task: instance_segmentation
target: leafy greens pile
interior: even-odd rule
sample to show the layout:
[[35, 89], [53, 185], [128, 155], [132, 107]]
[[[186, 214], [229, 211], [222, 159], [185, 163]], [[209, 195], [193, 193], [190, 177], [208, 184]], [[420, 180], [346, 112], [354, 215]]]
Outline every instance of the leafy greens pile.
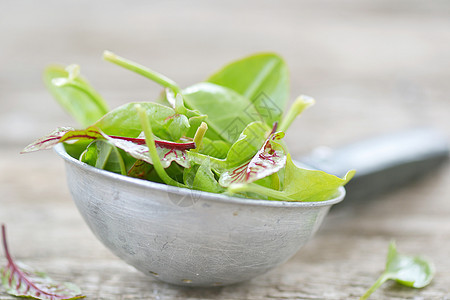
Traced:
[[315, 102], [312, 98], [305, 96], [298, 97], [283, 118], [283, 113], [289, 98], [289, 77], [286, 64], [278, 55], [270, 53], [256, 54], [231, 63], [220, 70], [204, 81], [182, 89], [172, 80], [141, 65], [106, 51], [103, 57], [108, 61], [144, 76], [164, 87], [164, 94], [155, 102], [129, 103], [110, 111], [104, 100], [80, 74], [78, 65], [60, 66], [51, 66], [46, 69], [44, 77], [48, 89], [58, 101], [85, 129], [77, 130], [63, 126], [26, 147], [23, 152], [28, 152], [50, 148], [59, 143], [64, 143], [67, 152], [72, 156], [94, 167], [129, 176], [180, 187], [257, 199], [292, 201], [323, 201], [338, 195], [338, 189], [352, 178], [354, 171], [350, 171], [342, 179], [324, 172], [299, 168], [293, 162], [282, 139], [290, 125], [303, 110]]

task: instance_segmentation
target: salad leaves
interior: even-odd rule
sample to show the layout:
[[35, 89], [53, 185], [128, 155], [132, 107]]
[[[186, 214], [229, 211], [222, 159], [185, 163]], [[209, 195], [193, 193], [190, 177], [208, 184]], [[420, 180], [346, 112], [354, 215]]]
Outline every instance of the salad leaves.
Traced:
[[47, 68], [44, 76], [47, 87], [59, 102], [80, 124], [84, 129], [62, 127], [26, 147], [23, 152], [29, 152], [50, 148], [59, 143], [64, 143], [68, 153], [86, 164], [120, 174], [181, 187], [244, 197], [290, 201], [323, 201], [335, 197], [339, 192], [339, 187], [345, 185], [355, 173], [351, 170], [343, 179], [323, 172], [298, 168], [292, 161], [283, 138], [289, 127], [298, 115], [315, 102], [311, 97], [299, 96], [286, 113], [285, 108], [289, 98], [289, 77], [287, 67], [283, 59], [274, 53], [255, 54], [235, 61], [216, 72], [204, 81], [182, 89], [175, 81], [138, 63], [106, 51], [103, 56], [105, 60], [145, 77], [161, 85], [164, 89], [162, 102], [130, 102], [110, 111], [101, 97], [79, 74], [79, 67], [73, 64], [67, 67], [55, 66]]

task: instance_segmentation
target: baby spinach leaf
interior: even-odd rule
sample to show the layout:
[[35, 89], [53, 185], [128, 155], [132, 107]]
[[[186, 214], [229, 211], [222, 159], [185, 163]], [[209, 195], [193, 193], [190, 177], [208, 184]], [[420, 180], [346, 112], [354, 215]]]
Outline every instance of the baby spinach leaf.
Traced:
[[242, 183], [250, 183], [274, 174], [286, 165], [286, 153], [282, 146], [275, 141], [279, 140], [284, 137], [284, 133], [280, 132], [277, 132], [270, 135], [261, 148], [251, 160], [236, 168], [223, 172], [220, 177], [219, 181], [220, 185], [226, 187], [231, 184]]
[[203, 139], [203, 146], [200, 150], [199, 152], [204, 155], [211, 156], [218, 159], [222, 159], [226, 158], [228, 151], [229, 153], [230, 146], [227, 142], [220, 140], [211, 140], [205, 137]]
[[388, 280], [394, 280], [398, 283], [405, 286], [415, 288], [422, 288], [428, 285], [431, 281], [434, 275], [434, 266], [430, 260], [420, 256], [409, 256], [401, 254], [397, 252], [395, 242], [390, 242], [385, 270], [375, 283], [360, 299], [361, 300], [368, 299], [371, 294], [381, 285]]
[[249, 56], [231, 63], [227, 65], [207, 79], [207, 81], [225, 87], [230, 88], [251, 101], [259, 114], [270, 127], [275, 122], [279, 122], [286, 105], [289, 99], [289, 76], [288, 69], [283, 59], [274, 53], [262, 53]]
[[299, 200], [308, 202], [311, 201], [322, 201], [327, 200], [336, 195], [339, 187], [345, 185], [354, 175], [355, 171], [353, 170], [348, 172], [342, 179], [340, 178], [322, 171], [305, 169], [297, 167], [293, 162], [289, 154], [288, 153], [286, 164], [284, 186], [283, 194], [294, 201]]
[[[177, 114], [175, 112], [172, 108], [160, 104], [147, 102], [138, 103], [146, 112], [152, 125], [153, 133], [157, 136], [163, 139], [168, 140], [178, 141], [181, 137], [185, 135], [190, 126], [186, 116]], [[139, 119], [134, 108], [136, 103], [128, 103], [117, 108], [107, 114], [95, 123], [94, 125], [100, 129], [105, 133], [109, 135], [113, 135], [131, 137], [137, 137], [142, 131]]]
[[87, 148], [85, 152], [81, 156], [79, 160], [97, 168], [106, 170], [124, 175], [127, 175], [127, 169], [123, 158], [118, 149], [109, 142], [105, 140], [100, 140], [100, 139], [92, 142]]
[[49, 300], [64, 299], [78, 299], [86, 297], [81, 294], [81, 290], [75, 285], [71, 283], [59, 283], [55, 282], [44, 273], [36, 271], [25, 265], [14, 261], [9, 251], [6, 238], [6, 227], [2, 223], [2, 236], [3, 246], [7, 262], [6, 267], [0, 270], [1, 282], [7, 293], [17, 297], [23, 297], [35, 299]]
[[222, 140], [232, 144], [238, 139], [239, 135], [249, 123], [256, 121], [260, 121], [261, 117], [251, 102], [247, 99], [231, 89], [210, 83], [204, 83], [196, 84], [187, 88], [182, 91], [183, 96], [186, 106], [191, 109], [195, 109], [208, 116], [206, 121], [209, 129], [205, 137], [215, 140]]
[[225, 191], [219, 184], [215, 178], [214, 174], [211, 170], [210, 161], [206, 158], [201, 165], [198, 165], [190, 169], [185, 169], [184, 180], [185, 184], [190, 188], [214, 193], [221, 193]]
[[44, 81], [47, 88], [53, 96], [70, 115], [84, 127], [90, 126], [109, 111], [107, 105], [100, 95], [94, 90], [88, 82], [79, 75], [79, 67], [76, 65], [71, 65], [66, 68], [55, 65], [53, 66], [49, 66], [44, 72]]

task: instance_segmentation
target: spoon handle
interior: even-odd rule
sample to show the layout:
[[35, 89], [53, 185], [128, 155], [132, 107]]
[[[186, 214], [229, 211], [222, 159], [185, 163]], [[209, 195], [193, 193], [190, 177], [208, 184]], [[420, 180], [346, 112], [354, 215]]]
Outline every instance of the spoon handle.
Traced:
[[348, 170], [353, 169], [357, 171], [355, 176], [346, 187], [347, 193], [345, 203], [359, 203], [414, 181], [441, 166], [449, 156], [449, 147], [447, 138], [440, 132], [431, 128], [417, 128], [393, 133], [366, 139], [334, 149], [323, 147], [318, 148], [308, 155], [297, 159], [298, 164], [321, 170], [342, 177]]

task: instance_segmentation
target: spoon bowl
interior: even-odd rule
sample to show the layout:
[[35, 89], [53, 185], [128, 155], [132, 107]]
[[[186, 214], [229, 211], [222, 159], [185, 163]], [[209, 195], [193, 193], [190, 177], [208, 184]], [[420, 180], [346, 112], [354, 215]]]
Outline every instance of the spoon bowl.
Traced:
[[319, 202], [294, 202], [247, 199], [181, 188], [124, 176], [92, 167], [71, 157], [60, 143], [54, 150], [65, 160], [68, 185], [77, 208], [96, 237], [117, 256], [145, 274], [176, 285], [197, 286], [221, 286], [249, 280], [287, 261], [314, 235], [331, 206], [343, 200], [345, 193], [345, 188], [339, 188], [339, 194], [336, 198]]

